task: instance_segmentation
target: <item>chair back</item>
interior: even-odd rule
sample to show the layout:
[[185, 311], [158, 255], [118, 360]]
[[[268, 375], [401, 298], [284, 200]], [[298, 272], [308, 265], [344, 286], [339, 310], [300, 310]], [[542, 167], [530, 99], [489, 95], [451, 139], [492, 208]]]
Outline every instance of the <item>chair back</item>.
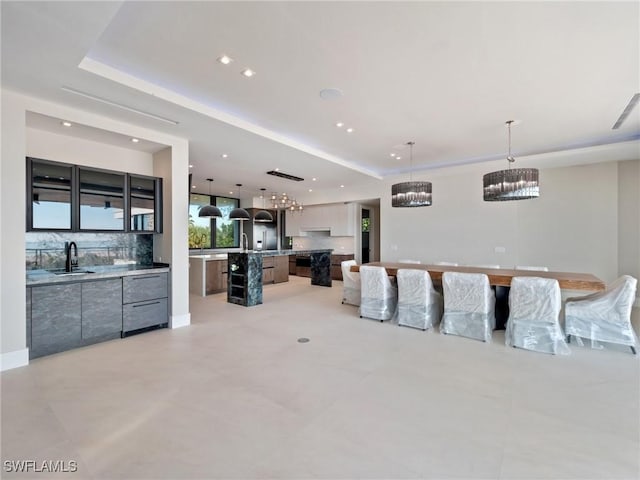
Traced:
[[472, 313], [490, 313], [492, 305], [490, 301], [492, 294], [488, 276], [480, 273], [444, 272], [442, 276], [442, 280], [445, 310]]
[[429, 303], [429, 296], [434, 290], [431, 278], [428, 271], [412, 269], [398, 269], [396, 277], [398, 286], [398, 299], [400, 303], [415, 304], [424, 304]]
[[393, 288], [385, 268], [383, 267], [362, 265], [360, 269], [361, 287], [362, 297], [383, 299], [393, 295]]
[[623, 275], [609, 285], [603, 295], [608, 297], [615, 305], [615, 309], [620, 316], [624, 318], [630, 318], [631, 312], [636, 298], [637, 284], [637, 279], [628, 275]]
[[560, 288], [557, 280], [537, 277], [512, 277], [511, 286], [509, 296], [509, 304], [510, 308], [509, 317], [509, 321], [528, 320], [553, 324], [557, 323], [562, 304]]
[[360, 274], [357, 272], [351, 272], [350, 268], [358, 263], [354, 260], [346, 260], [341, 262], [341, 269], [344, 283], [344, 287], [351, 288], [360, 288]]

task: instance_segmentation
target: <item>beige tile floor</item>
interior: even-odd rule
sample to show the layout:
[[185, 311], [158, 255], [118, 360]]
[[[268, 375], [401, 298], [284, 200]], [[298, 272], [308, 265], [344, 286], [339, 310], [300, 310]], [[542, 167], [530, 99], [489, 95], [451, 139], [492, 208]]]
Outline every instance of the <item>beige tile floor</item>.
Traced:
[[[309, 280], [291, 276], [290, 283], [265, 287], [265, 304], [249, 308], [227, 304], [225, 296], [191, 297], [192, 326], [184, 329], [156, 331], [43, 358], [1, 375], [3, 468], [5, 460], [76, 460], [79, 472], [56, 477], [115, 479], [161, 478], [170, 479], [320, 479], [640, 479], [640, 361], [626, 350], [598, 351], [572, 345], [572, 356], [552, 356], [504, 347], [504, 332], [496, 332], [492, 344], [410, 329], [358, 318], [356, 307], [341, 305], [341, 282], [332, 288], [310, 287]], [[310, 337], [310, 343], [297, 343], [298, 337]], [[28, 478], [3, 472], [3, 478]], [[31, 478], [49, 478], [44, 474], [33, 474]]]

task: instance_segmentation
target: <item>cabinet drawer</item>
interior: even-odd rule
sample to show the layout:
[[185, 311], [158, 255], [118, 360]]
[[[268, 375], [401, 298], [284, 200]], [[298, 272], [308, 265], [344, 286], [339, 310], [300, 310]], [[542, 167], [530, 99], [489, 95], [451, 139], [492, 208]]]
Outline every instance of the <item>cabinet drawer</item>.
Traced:
[[164, 298], [168, 296], [168, 273], [158, 273], [160, 274], [146, 275], [128, 276], [123, 278], [123, 303], [125, 304], [160, 298]]
[[163, 298], [130, 304], [123, 305], [123, 331], [125, 332], [162, 324], [168, 323], [168, 316], [167, 299]]
[[263, 257], [263, 268], [265, 268], [274, 267], [275, 263], [274, 262], [274, 257], [272, 256], [268, 256], [270, 257]]
[[118, 279], [104, 280], [82, 283], [82, 297], [81, 301], [82, 311], [82, 339], [85, 340], [103, 337], [101, 336], [116, 334], [122, 331], [122, 281], [119, 277]]

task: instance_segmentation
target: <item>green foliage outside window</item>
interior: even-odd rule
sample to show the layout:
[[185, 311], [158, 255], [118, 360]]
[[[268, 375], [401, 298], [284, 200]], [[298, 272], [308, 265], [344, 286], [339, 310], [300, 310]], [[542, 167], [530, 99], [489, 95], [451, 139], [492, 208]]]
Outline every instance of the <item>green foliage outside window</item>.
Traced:
[[369, 232], [370, 230], [370, 218], [362, 218], [362, 232]]

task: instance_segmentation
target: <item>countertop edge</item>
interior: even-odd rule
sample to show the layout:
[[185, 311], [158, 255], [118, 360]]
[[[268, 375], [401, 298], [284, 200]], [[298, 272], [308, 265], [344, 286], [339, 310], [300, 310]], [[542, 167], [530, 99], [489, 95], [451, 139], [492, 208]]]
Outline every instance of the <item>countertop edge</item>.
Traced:
[[[27, 287], [51, 284], [71, 283], [91, 281], [139, 275], [147, 275], [159, 273], [168, 273], [171, 267], [155, 267], [153, 268], [144, 268], [132, 270], [117, 270], [105, 272], [99, 272], [68, 276], [51, 274], [35, 274], [30, 279], [27, 273], [26, 284]], [[86, 267], [90, 269], [92, 267]]]

